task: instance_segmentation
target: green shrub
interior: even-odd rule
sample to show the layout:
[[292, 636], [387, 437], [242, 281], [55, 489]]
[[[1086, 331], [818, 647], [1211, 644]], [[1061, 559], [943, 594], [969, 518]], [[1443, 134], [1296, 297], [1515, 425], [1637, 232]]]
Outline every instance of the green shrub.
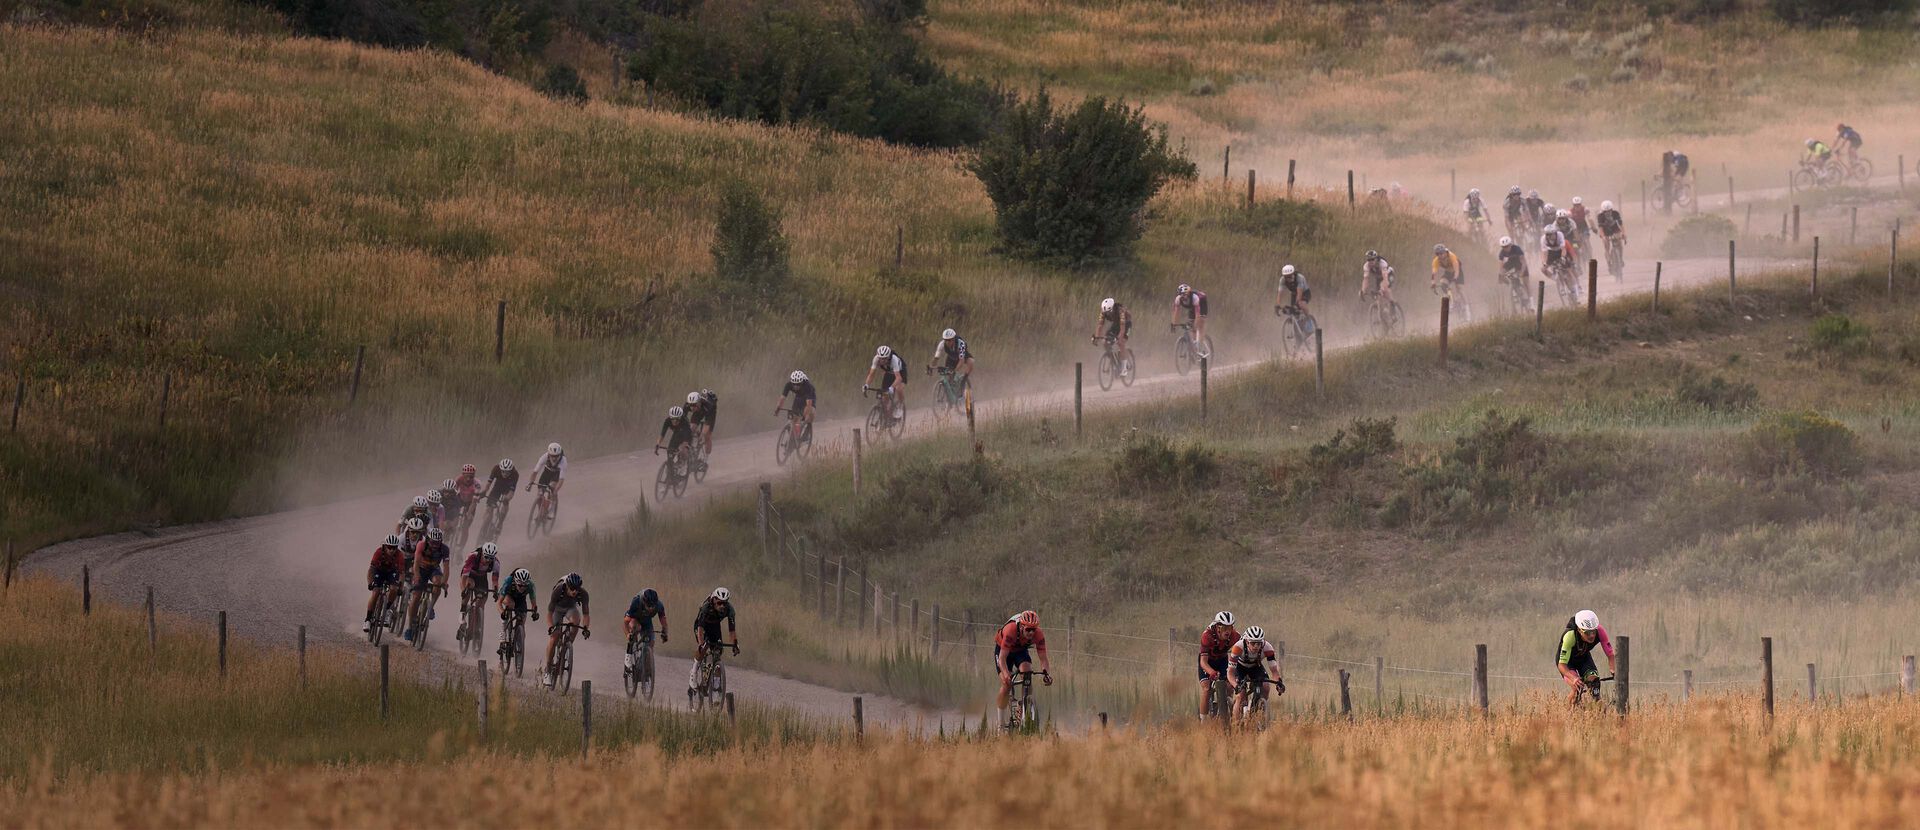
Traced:
[[1824, 478], [1850, 474], [1861, 469], [1864, 459], [1858, 437], [1844, 424], [1813, 411], [1783, 413], [1753, 427], [1748, 436], [1752, 463], [1757, 472], [1764, 474], [1789, 474], [1803, 472]]
[[1686, 217], [1674, 225], [1661, 245], [1661, 256], [1671, 259], [1725, 256], [1728, 241], [1737, 238], [1738, 230], [1732, 220], [1714, 214], [1700, 214]]
[[781, 213], [743, 183], [736, 181], [728, 184], [723, 192], [712, 253], [717, 276], [761, 288], [776, 287], [784, 283], [789, 274], [788, 243], [781, 229]]
[[1751, 409], [1758, 405], [1759, 392], [1756, 386], [1748, 382], [1730, 382], [1718, 374], [1707, 377], [1696, 371], [1690, 371], [1683, 375], [1676, 385], [1674, 396], [1679, 401], [1692, 404], [1714, 412], [1735, 412]]
[[978, 453], [965, 460], [941, 463], [917, 462], [907, 465], [881, 483], [874, 495], [863, 500], [851, 516], [834, 521], [833, 534], [839, 543], [857, 551], [876, 552], [906, 548], [913, 539], [928, 536], [951, 524], [979, 515], [1014, 496], [1014, 483], [998, 463]]
[[1503, 522], [1516, 508], [1549, 506], [1571, 496], [1616, 484], [1628, 472], [1630, 453], [1614, 442], [1595, 435], [1556, 440], [1535, 432], [1527, 417], [1511, 418], [1490, 410], [1470, 434], [1456, 438], [1453, 448], [1435, 462], [1407, 469], [1400, 498], [1390, 499], [1379, 514], [1383, 524], [1397, 518], [1432, 531], [1456, 527], [1485, 527]]
[[538, 89], [541, 93], [553, 98], [578, 104], [584, 104], [588, 99], [587, 89], [579, 74], [571, 67], [564, 64], [555, 64], [548, 69]]
[[1003, 123], [979, 148], [967, 168], [980, 179], [995, 207], [997, 231], [1006, 251], [1015, 256], [1073, 264], [1126, 255], [1142, 232], [1144, 206], [1170, 179], [1194, 177], [1194, 164], [1169, 146], [1165, 126], [1151, 126], [1140, 109], [1095, 95], [1069, 110], [1057, 111], [1045, 90], [1007, 111]]
[[1871, 344], [1870, 329], [1841, 313], [1829, 313], [1816, 320], [1811, 331], [1811, 342], [1816, 348], [1845, 356], [1858, 356], [1865, 353]]
[[1353, 421], [1347, 429], [1338, 430], [1328, 441], [1310, 447], [1307, 455], [1309, 467], [1325, 474], [1360, 467], [1371, 459], [1391, 454], [1400, 447], [1395, 434], [1397, 418], [1373, 419], [1363, 417]]
[[1789, 23], [1805, 26], [1821, 26], [1849, 23], [1862, 23], [1883, 19], [1891, 23], [1902, 15], [1910, 13], [1914, 8], [1914, 0], [1771, 0], [1770, 5], [1776, 16]]
[[1178, 449], [1165, 437], [1153, 434], [1140, 434], [1130, 439], [1121, 454], [1112, 461], [1112, 472], [1117, 482], [1123, 485], [1147, 488], [1162, 488], [1198, 489], [1211, 485], [1218, 474], [1218, 461], [1215, 452], [1196, 443]]

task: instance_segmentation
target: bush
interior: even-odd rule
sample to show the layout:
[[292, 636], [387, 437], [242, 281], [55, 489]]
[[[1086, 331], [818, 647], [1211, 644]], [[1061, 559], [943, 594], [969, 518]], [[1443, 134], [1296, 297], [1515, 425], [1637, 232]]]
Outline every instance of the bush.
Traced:
[[1806, 26], [1821, 26], [1833, 24], [1869, 22], [1878, 19], [1893, 20], [1897, 17], [1911, 12], [1915, 6], [1913, 0], [1771, 0], [1771, 7], [1776, 16], [1791, 24]]
[[1762, 474], [1775, 474], [1805, 472], [1823, 478], [1849, 474], [1860, 470], [1864, 460], [1857, 435], [1841, 423], [1811, 410], [1781, 414], [1752, 428], [1749, 434], [1751, 459], [1756, 470]]
[[1759, 394], [1756, 385], [1746, 382], [1730, 382], [1718, 374], [1704, 378], [1699, 372], [1689, 371], [1677, 383], [1674, 394], [1677, 400], [1698, 406], [1714, 412], [1735, 412], [1751, 409], [1758, 405]]
[[1173, 177], [1192, 178], [1196, 173], [1194, 164], [1169, 147], [1165, 126], [1150, 126], [1140, 109], [1095, 95], [1069, 111], [1056, 111], [1045, 90], [1014, 107], [968, 163], [968, 169], [979, 178], [995, 206], [997, 230], [1007, 252], [1015, 256], [1077, 264], [1126, 254], [1141, 234], [1145, 204]]
[[1347, 429], [1338, 430], [1328, 441], [1309, 447], [1307, 458], [1309, 467], [1325, 475], [1362, 466], [1369, 460], [1395, 452], [1400, 447], [1395, 432], [1397, 417], [1383, 420], [1366, 418], [1355, 419]]
[[1724, 217], [1711, 214], [1700, 214], [1687, 217], [1676, 223], [1663, 242], [1661, 248], [1661, 256], [1670, 259], [1725, 256], [1728, 241], [1738, 237], [1738, 229], [1734, 222]]
[[781, 229], [781, 215], [778, 209], [768, 204], [746, 184], [736, 181], [728, 184], [723, 193], [712, 251], [716, 273], [720, 277], [764, 289], [776, 287], [784, 283], [789, 274], [788, 243]]
[[557, 64], [549, 68], [538, 89], [541, 93], [553, 98], [583, 105], [588, 99], [587, 89], [579, 74], [571, 67], [564, 64]]
[[946, 526], [986, 513], [995, 506], [1006, 503], [1014, 496], [1014, 483], [993, 460], [976, 453], [966, 460], [942, 463], [913, 462], [884, 480], [873, 497], [864, 500], [850, 517], [834, 521], [833, 533], [839, 543], [859, 551], [901, 550], [913, 539], [930, 537]]
[[1850, 357], [1864, 354], [1871, 344], [1870, 331], [1866, 326], [1855, 321], [1843, 314], [1831, 313], [1816, 320], [1812, 327], [1811, 342], [1818, 349]]
[[1177, 450], [1168, 439], [1158, 435], [1146, 434], [1131, 438], [1120, 456], [1114, 459], [1112, 469], [1115, 480], [1122, 485], [1155, 488], [1199, 489], [1208, 486], [1216, 479], [1218, 464], [1215, 452], [1196, 443]]

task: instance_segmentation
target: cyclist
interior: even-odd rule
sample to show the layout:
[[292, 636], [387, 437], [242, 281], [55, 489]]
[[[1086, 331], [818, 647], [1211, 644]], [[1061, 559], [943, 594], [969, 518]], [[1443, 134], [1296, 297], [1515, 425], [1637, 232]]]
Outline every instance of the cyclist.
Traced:
[[[444, 533], [440, 528], [434, 527], [426, 530], [426, 536], [419, 544], [415, 551], [413, 565], [413, 576], [408, 614], [408, 621], [412, 620], [418, 605], [431, 588], [445, 588], [444, 565], [451, 556], [451, 551], [444, 541]], [[428, 620], [435, 619], [435, 610], [430, 603], [428, 607]], [[415, 636], [410, 625], [403, 638], [411, 640]]]
[[1608, 662], [1610, 675], [1615, 671], [1615, 650], [1607, 633], [1600, 624], [1596, 613], [1590, 610], [1581, 610], [1569, 620], [1561, 637], [1558, 652], [1557, 669], [1570, 688], [1570, 704], [1577, 705], [1588, 681], [1598, 679], [1597, 666], [1591, 654], [1596, 645], [1603, 649]]
[[402, 540], [397, 534], [389, 534], [373, 554], [367, 575], [369, 596], [363, 633], [369, 633], [374, 613], [384, 597], [398, 588], [404, 563], [400, 546]]
[[1588, 212], [1581, 197], [1575, 196], [1568, 211], [1569, 218], [1572, 220], [1579, 245], [1585, 248], [1588, 244], [1592, 227], [1589, 221]]
[[895, 408], [894, 418], [904, 418], [904, 394], [907, 383], [904, 360], [887, 345], [878, 346], [863, 383], [863, 388], [872, 389], [872, 382], [875, 372], [881, 372], [882, 381], [878, 391], [884, 396], [890, 396]]
[[394, 533], [401, 533], [405, 531], [411, 519], [421, 519], [423, 527], [434, 524], [434, 515], [427, 496], [422, 495], [414, 497], [412, 503], [403, 513], [396, 525]]
[[487, 542], [471, 552], [464, 562], [461, 570], [463, 599], [468, 592], [477, 592], [483, 594], [497, 594], [500, 588], [501, 572], [498, 560], [499, 549], [497, 543]]
[[[623, 629], [626, 634], [629, 650], [637, 638], [649, 644], [653, 641], [653, 620], [657, 617], [659, 621], [661, 642], [668, 642], [667, 619], [663, 603], [655, 589], [647, 588], [633, 598], [623, 619]], [[633, 667], [632, 656], [630, 652], [625, 659], [625, 669], [630, 671]]]
[[1805, 143], [1806, 152], [1802, 160], [1803, 165], [1818, 167], [1824, 167], [1831, 162], [1833, 153], [1829, 145], [1814, 138], [1807, 138]]
[[1201, 692], [1199, 714], [1203, 719], [1207, 714], [1214, 682], [1228, 671], [1227, 660], [1228, 654], [1240, 635], [1234, 627], [1234, 616], [1230, 611], [1221, 610], [1200, 637], [1197, 661], [1198, 676]]
[[1198, 356], [1205, 357], [1209, 355], [1199, 354], [1203, 341], [1208, 313], [1207, 296], [1204, 292], [1195, 290], [1190, 285], [1182, 283], [1178, 287], [1172, 310], [1172, 323], [1176, 325], [1181, 322], [1180, 317], [1183, 310], [1193, 327], [1191, 338]]
[[1537, 189], [1529, 191], [1524, 202], [1530, 226], [1538, 229], [1543, 226], [1551, 214], [1547, 212], [1547, 206]]
[[996, 706], [1002, 713], [1006, 710], [1013, 681], [1012, 674], [1017, 671], [1030, 672], [1032, 660], [1029, 650], [1038, 651], [1044, 683], [1051, 686], [1050, 665], [1044, 633], [1039, 629], [1039, 619], [1036, 611], [1026, 610], [1010, 618], [995, 635], [994, 652], [995, 665], [1001, 681]]
[[553, 656], [562, 632], [562, 624], [571, 624], [579, 626], [583, 638], [590, 639], [590, 617], [588, 592], [584, 589], [582, 576], [574, 571], [555, 583], [548, 603], [549, 627], [549, 640], [543, 662], [540, 680], [543, 685], [551, 685], [553, 681]]
[[[730, 646], [735, 657], [739, 652], [737, 639], [735, 610], [730, 601], [730, 593], [726, 587], [717, 587], [699, 607], [694, 622], [696, 650], [694, 666], [689, 678], [689, 689], [698, 689], [698, 667], [707, 655], [709, 646], [717, 649]], [[731, 643], [720, 640], [720, 626], [724, 620]]]
[[1517, 280], [1523, 291], [1530, 275], [1523, 248], [1514, 242], [1511, 236], [1503, 236], [1499, 241], [1498, 258], [1501, 266], [1499, 278], [1502, 283], [1510, 285]]
[[1569, 245], [1577, 249], [1581, 242], [1571, 215], [1571, 211], [1563, 209], [1555, 212], [1554, 216], [1553, 225], [1567, 241]]
[[1443, 282], [1447, 285], [1447, 294], [1454, 298], [1454, 305], [1458, 306], [1463, 320], [1471, 317], [1465, 293], [1465, 279], [1463, 267], [1457, 255], [1452, 252], [1443, 244], [1435, 244], [1430, 284], [1437, 289]]
[[945, 328], [927, 367], [930, 373], [937, 365], [944, 363], [946, 371], [957, 376], [963, 386], [970, 383], [970, 375], [974, 365], [974, 356], [965, 340], [957, 336], [957, 332], [951, 328]]
[[792, 411], [809, 424], [813, 423], [817, 398], [817, 391], [806, 373], [800, 370], [796, 370], [789, 374], [789, 380], [783, 388], [776, 403], [776, 415], [789, 395], [793, 397]]
[[1470, 229], [1490, 221], [1481, 197], [1481, 191], [1477, 188], [1471, 188], [1463, 204], [1463, 212]]
[[696, 437], [694, 427], [684, 408], [677, 405], [670, 408], [661, 427], [660, 437], [656, 443], [656, 455], [663, 448], [667, 449], [670, 456], [679, 452], [681, 447], [696, 444]]
[[519, 481], [519, 473], [510, 459], [503, 459], [490, 470], [489, 476], [483, 488], [483, 498], [494, 505], [496, 509], [504, 509], [510, 501]]
[[403, 571], [410, 576], [412, 569], [413, 554], [418, 547], [425, 539], [427, 528], [425, 520], [417, 516], [406, 520], [402, 537], [402, 554], [407, 566]]
[[1857, 130], [1842, 122], [1837, 125], [1834, 146], [1851, 161], [1858, 161], [1858, 152], [1863, 143], [1863, 138]]
[[1621, 213], [1610, 200], [1603, 200], [1600, 211], [1595, 215], [1595, 225], [1605, 241], [1610, 244], [1617, 240], [1623, 244], [1626, 239], [1626, 233], [1624, 229], [1624, 219]]
[[[1243, 636], [1231, 646], [1228, 656], [1228, 677], [1235, 690], [1234, 709], [1236, 713], [1242, 710], [1253, 685], [1270, 680], [1275, 684], [1275, 694], [1284, 694], [1285, 687], [1281, 680], [1276, 650], [1264, 640], [1264, 633], [1260, 626], [1249, 626]], [[1243, 680], [1250, 682], [1246, 690], [1242, 690], [1240, 685]]]
[[429, 522], [429, 527], [443, 527], [446, 523], [446, 504], [441, 490], [436, 488], [428, 491], [425, 495], [431, 515]]
[[517, 568], [500, 588], [497, 604], [503, 621], [507, 619], [509, 614], [524, 614], [531, 613], [532, 620], [539, 621], [537, 602], [533, 595], [534, 585], [529, 569]]
[[536, 485], [550, 488], [550, 515], [558, 516], [560, 491], [563, 486], [567, 460], [561, 445], [555, 442], [549, 444], [547, 451], [536, 461], [534, 480], [528, 484], [527, 490], [531, 492]]
[[1130, 311], [1123, 305], [1110, 297], [1102, 300], [1093, 338], [1096, 342], [1104, 339], [1113, 343], [1116, 352], [1124, 353], [1132, 322]]
[[1549, 224], [1542, 232], [1541, 245], [1543, 256], [1543, 272], [1552, 275], [1557, 279], [1561, 279], [1560, 271], [1570, 276], [1574, 254], [1570, 242], [1557, 226]]
[[1391, 305], [1394, 268], [1376, 250], [1369, 250], [1366, 255], [1366, 261], [1363, 266], [1362, 281], [1360, 292], [1363, 298], [1378, 293], [1385, 304]]
[[710, 455], [712, 451], [712, 434], [717, 421], [717, 395], [710, 388], [688, 393], [686, 410], [689, 421], [693, 426], [702, 451]]
[[1686, 179], [1690, 174], [1690, 161], [1687, 155], [1677, 150], [1670, 150], [1672, 175], [1677, 179]]
[[451, 498], [456, 508], [456, 515], [463, 515], [474, 508], [478, 503], [478, 494], [482, 486], [477, 478], [477, 467], [473, 464], [464, 464], [458, 477], [452, 480], [449, 487]]
[[1301, 322], [1303, 331], [1310, 334], [1313, 327], [1313, 321], [1308, 308], [1311, 296], [1311, 289], [1304, 274], [1298, 271], [1295, 266], [1289, 264], [1282, 267], [1275, 307], [1276, 314], [1280, 314], [1283, 308], [1291, 309], [1302, 317]]
[[1519, 185], [1514, 185], [1509, 188], [1503, 204], [1504, 217], [1507, 230], [1510, 235], [1522, 230], [1527, 226], [1525, 217], [1527, 206], [1522, 189]]

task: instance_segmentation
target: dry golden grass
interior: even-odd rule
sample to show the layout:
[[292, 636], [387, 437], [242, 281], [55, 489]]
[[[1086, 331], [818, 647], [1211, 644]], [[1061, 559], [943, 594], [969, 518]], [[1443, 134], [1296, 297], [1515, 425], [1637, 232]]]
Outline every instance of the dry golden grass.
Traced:
[[1479, 718], [1279, 724], [1265, 734], [1230, 736], [1187, 728], [1025, 740], [925, 741], [873, 735], [864, 746], [780, 747], [674, 759], [642, 746], [591, 759], [472, 757], [446, 763], [234, 770], [191, 776], [26, 777], [0, 790], [0, 809], [16, 827], [178, 826], [524, 826], [531, 811], [558, 810], [583, 826], [610, 826], [645, 817], [671, 827], [981, 827], [1010, 824], [1050, 827], [1151, 827], [1272, 822], [1333, 827], [1473, 826], [1542, 827], [1576, 822], [1669, 827], [1839, 827], [1904, 825], [1920, 792], [1920, 768], [1912, 738], [1920, 719], [1911, 701], [1883, 698], [1815, 709], [1785, 707], [1769, 729], [1754, 698], [1738, 698], [1683, 709], [1641, 709], [1625, 720], [1600, 712], [1570, 713], [1545, 702], [1532, 711]]

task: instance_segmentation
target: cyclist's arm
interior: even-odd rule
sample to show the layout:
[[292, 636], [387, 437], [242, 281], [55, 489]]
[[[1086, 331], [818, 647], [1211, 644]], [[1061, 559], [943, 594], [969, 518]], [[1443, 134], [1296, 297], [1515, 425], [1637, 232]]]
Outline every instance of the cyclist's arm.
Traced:
[[1045, 636], [1043, 631], [1036, 630], [1035, 635], [1034, 646], [1037, 651], [1039, 658], [1042, 672], [1050, 675], [1050, 661]]
[[736, 626], [736, 612], [734, 606], [730, 603], [727, 604], [726, 620], [729, 634], [731, 639], [737, 641]]
[[660, 628], [660, 632], [663, 638], [667, 637], [668, 633], [668, 617], [664, 606], [664, 602], [661, 602], [656, 612]]

